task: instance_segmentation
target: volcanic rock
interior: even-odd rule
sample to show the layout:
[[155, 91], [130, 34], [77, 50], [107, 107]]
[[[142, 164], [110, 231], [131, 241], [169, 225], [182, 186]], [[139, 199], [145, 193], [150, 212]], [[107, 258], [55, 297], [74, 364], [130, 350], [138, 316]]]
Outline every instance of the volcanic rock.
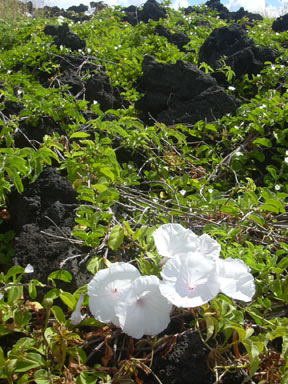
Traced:
[[[63, 85], [69, 85], [69, 92], [76, 98], [83, 97], [90, 102], [95, 102], [99, 103], [100, 107], [103, 111], [110, 109], [116, 109], [128, 106], [127, 102], [124, 101], [121, 96], [122, 88], [112, 86], [108, 77], [99, 64], [95, 63], [92, 57], [90, 60], [87, 56], [77, 55], [63, 55], [54, 59], [60, 66], [61, 76], [57, 76], [57, 80]], [[48, 78], [45, 74], [41, 74], [41, 84], [46, 87], [52, 86]], [[89, 74], [89, 78], [87, 80], [87, 74]], [[49, 76], [50, 79], [51, 74]]]
[[72, 6], [68, 8], [67, 7], [67, 11], [72, 11], [76, 13], [83, 13], [87, 11], [88, 11], [89, 7], [83, 4], [78, 5], [80, 6]]
[[[248, 38], [247, 31], [236, 24], [233, 24], [229, 26], [215, 29], [208, 37], [200, 48], [198, 58], [199, 63], [205, 62], [215, 70], [221, 68], [221, 59], [224, 59], [226, 65], [230, 66], [235, 73], [236, 77], [239, 78], [245, 74], [257, 74], [263, 69], [265, 61], [269, 61], [274, 62], [279, 55], [277, 51], [268, 47], [256, 47], [252, 39]], [[225, 81], [225, 77], [222, 73], [216, 72], [212, 75], [220, 82]]]
[[123, 9], [123, 10], [126, 15], [124, 19], [124, 21], [128, 21], [131, 25], [135, 26], [138, 22], [142, 21], [146, 23], [151, 19], [152, 20], [157, 21], [161, 18], [165, 18], [166, 16], [167, 11], [162, 7], [159, 4], [156, 0], [147, 0], [142, 9], [142, 10], [137, 7], [132, 5], [128, 7]]
[[[218, 15], [220, 19], [235, 21], [242, 19], [244, 17], [248, 19], [251, 23], [254, 20], [263, 20], [263, 17], [259, 14], [251, 13], [245, 10], [242, 6], [239, 10], [235, 12], [230, 12], [227, 7], [224, 6], [220, 1], [221, 0], [210, 0], [205, 3], [207, 7], [217, 12], [217, 17]], [[198, 9], [194, 6], [190, 6], [185, 9], [185, 14], [189, 14], [190, 13], [195, 12], [199, 13]]]
[[162, 25], [158, 25], [155, 30], [156, 33], [160, 36], [161, 36], [165, 37], [168, 41], [168, 42], [177, 46], [179, 50], [185, 51], [184, 46], [189, 43], [190, 39], [189, 40], [188, 36], [183, 33], [172, 33], [164, 27]]
[[275, 19], [272, 25], [272, 29], [276, 32], [280, 32], [287, 31], [288, 29], [288, 13]]
[[[20, 195], [16, 192], [10, 193], [8, 208], [11, 215], [10, 227], [17, 233], [14, 242], [15, 255], [14, 262], [24, 267], [28, 264], [34, 265], [34, 273], [33, 277], [43, 282], [47, 281], [48, 274], [55, 270], [61, 269], [59, 264], [71, 256], [81, 253], [81, 249], [70, 237], [71, 230], [74, 225], [74, 210], [78, 206], [76, 198], [77, 194], [68, 180], [60, 176], [54, 168], [49, 167], [44, 169], [37, 180], [32, 184], [25, 185], [24, 192]], [[77, 265], [77, 259], [71, 258], [75, 261], [67, 262], [65, 266], [74, 277], [74, 282], [78, 287], [84, 281], [80, 281], [84, 276]]]
[[144, 120], [149, 122], [149, 114], [158, 121], [171, 125], [177, 123], [186, 123], [191, 124], [204, 119], [211, 121], [222, 116], [227, 113], [234, 113], [239, 105], [238, 101], [234, 98], [225, 93], [224, 89], [219, 87], [215, 79], [201, 71], [194, 65], [190, 63], [185, 63], [180, 60], [175, 64], [165, 64], [156, 62], [151, 56], [145, 55], [142, 65], [143, 76], [139, 79], [137, 89], [145, 94], [135, 105], [136, 109], [142, 111]]
[[86, 45], [86, 44], [85, 40], [80, 39], [75, 33], [70, 31], [67, 23], [63, 23], [62, 25], [49, 25], [45, 26], [44, 30], [44, 34], [54, 36], [54, 44], [58, 46], [59, 47], [62, 45], [73, 50], [85, 49]]

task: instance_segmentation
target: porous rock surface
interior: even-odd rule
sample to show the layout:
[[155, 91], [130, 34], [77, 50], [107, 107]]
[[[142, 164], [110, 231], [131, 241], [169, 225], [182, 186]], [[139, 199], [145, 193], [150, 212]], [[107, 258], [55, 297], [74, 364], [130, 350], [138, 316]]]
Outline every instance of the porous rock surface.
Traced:
[[[162, 384], [211, 384], [215, 383], [215, 375], [211, 372], [215, 363], [213, 359], [213, 354], [203, 343], [197, 331], [180, 335], [177, 338], [177, 342], [164, 359], [158, 356], [155, 359], [151, 370], [156, 374]], [[239, 372], [228, 373], [222, 377], [221, 382], [223, 384], [241, 384], [245, 378], [244, 373], [239, 370]], [[143, 379], [146, 384], [156, 383], [151, 376]]]
[[[76, 199], [77, 193], [72, 187], [71, 183], [65, 178], [60, 176], [58, 172], [52, 167], [46, 167], [42, 172], [37, 180], [32, 184], [25, 185], [24, 191], [20, 196], [17, 192], [13, 192], [9, 197], [9, 203], [7, 207], [11, 215], [10, 226], [16, 233], [14, 241], [14, 248], [15, 252], [14, 263], [19, 264], [24, 267], [30, 263], [34, 268], [34, 272], [31, 278], [35, 278], [43, 282], [47, 281], [47, 277], [50, 272], [60, 269], [60, 265], [63, 261], [72, 256], [83, 253], [83, 249], [78, 246], [76, 242], [71, 240], [71, 230], [75, 224], [74, 221], [74, 211], [78, 205]], [[69, 270], [73, 277], [71, 288], [68, 288], [72, 290], [84, 284], [87, 280], [86, 273], [81, 271], [79, 265], [79, 258], [69, 260], [63, 267]]]
[[[221, 66], [221, 59], [224, 58], [226, 64], [235, 72], [236, 78], [240, 78], [242, 75], [246, 74], [250, 75], [259, 73], [264, 67], [264, 62], [269, 61], [274, 62], [279, 55], [277, 51], [269, 47], [256, 47], [252, 39], [249, 38], [246, 30], [242, 28], [237, 24], [232, 24], [231, 26], [214, 29], [200, 48], [198, 56], [198, 62], [200, 63], [205, 62], [215, 70], [219, 69]], [[223, 81], [226, 76], [218, 72], [213, 74], [218, 81]]]
[[215, 79], [201, 71], [195, 65], [178, 60], [176, 64], [165, 64], [157, 62], [151, 56], [145, 55], [142, 65], [143, 75], [138, 82], [138, 91], [146, 93], [135, 105], [136, 109], [142, 111], [144, 120], [149, 120], [149, 114], [158, 121], [170, 125], [177, 123], [185, 123], [192, 124], [200, 120], [205, 119], [211, 121], [222, 116], [227, 113], [234, 113], [239, 105], [237, 100], [233, 97], [228, 95], [223, 88], [218, 85]]

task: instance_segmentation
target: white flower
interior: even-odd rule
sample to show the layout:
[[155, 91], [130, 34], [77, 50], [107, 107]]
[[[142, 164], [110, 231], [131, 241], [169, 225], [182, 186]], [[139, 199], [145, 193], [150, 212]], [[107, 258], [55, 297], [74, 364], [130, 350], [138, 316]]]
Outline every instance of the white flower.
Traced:
[[186, 254], [178, 255], [168, 260], [161, 273], [163, 280], [160, 285], [160, 290], [163, 296], [167, 298], [171, 303], [178, 307], [188, 308], [200, 306], [212, 299], [219, 293], [219, 285], [216, 267], [216, 261], [211, 258], [203, 256], [199, 251]]
[[121, 262], [112, 263], [109, 268], [98, 271], [88, 285], [87, 292], [89, 296], [89, 307], [93, 316], [98, 320], [105, 323], [112, 322], [116, 325], [119, 325], [118, 319], [115, 315], [115, 306], [119, 298], [119, 296], [126, 288], [130, 286], [133, 280], [140, 276], [140, 274], [137, 268], [130, 264]]
[[155, 276], [140, 276], [131, 283], [131, 287], [121, 294], [115, 308], [115, 313], [119, 320], [119, 324], [123, 331], [130, 336], [138, 339], [145, 335], [156, 335], [166, 329], [170, 321], [170, 313], [172, 306], [161, 294], [159, 287], [159, 279]]
[[0, 301], [4, 296], [4, 294], [0, 293]]
[[24, 270], [24, 273], [28, 273], [26, 274], [33, 273], [34, 272], [34, 268], [31, 264], [27, 264], [27, 265]]
[[81, 293], [78, 300], [76, 307], [72, 314], [70, 318], [70, 322], [74, 325], [76, 325], [80, 323], [86, 316], [81, 314], [81, 308], [84, 298], [84, 293]]
[[275, 186], [275, 190], [278, 191], [281, 189], [280, 185], [276, 184]]
[[284, 160], [285, 163], [288, 163], [288, 157], [285, 157]]
[[242, 260], [238, 259], [226, 258], [228, 259], [219, 259], [217, 263], [218, 275], [220, 286], [221, 292], [230, 297], [234, 299], [241, 300], [246, 302], [251, 301], [253, 296], [255, 293], [255, 287], [253, 275], [249, 272], [249, 268]]
[[235, 91], [237, 89], [233, 86], [228, 86], [228, 90], [233, 91]]
[[203, 256], [213, 259], [214, 261], [218, 259], [220, 255], [221, 247], [219, 243], [207, 234], [204, 234], [199, 237], [200, 244], [198, 250], [201, 254]]
[[198, 248], [200, 243], [197, 235], [190, 230], [183, 227], [179, 224], [164, 224], [157, 229], [153, 234], [154, 241], [158, 252], [161, 256], [170, 258], [176, 255], [189, 252], [193, 252]]

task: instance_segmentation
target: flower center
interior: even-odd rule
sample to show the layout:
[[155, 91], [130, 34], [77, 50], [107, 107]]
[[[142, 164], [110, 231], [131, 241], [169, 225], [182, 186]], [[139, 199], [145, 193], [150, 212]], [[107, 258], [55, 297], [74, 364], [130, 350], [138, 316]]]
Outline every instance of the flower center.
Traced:
[[190, 291], [196, 290], [194, 289], [196, 288], [194, 284], [187, 284], [187, 289]]

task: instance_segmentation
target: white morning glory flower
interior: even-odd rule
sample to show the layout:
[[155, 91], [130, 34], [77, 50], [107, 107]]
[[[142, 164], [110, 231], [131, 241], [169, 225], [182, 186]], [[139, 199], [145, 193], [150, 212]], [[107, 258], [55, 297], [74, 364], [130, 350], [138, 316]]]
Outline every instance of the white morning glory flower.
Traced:
[[153, 276], [141, 276], [137, 278], [131, 283], [131, 287], [128, 289], [120, 296], [115, 308], [115, 313], [119, 320], [119, 325], [126, 334], [130, 336], [138, 339], [145, 335], [156, 335], [166, 329], [170, 321], [170, 313], [172, 306], [165, 297], [162, 296], [159, 287], [160, 280], [157, 277], [152, 275]]
[[27, 264], [27, 265], [24, 270], [24, 273], [28, 273], [26, 274], [33, 273], [34, 272], [34, 268], [31, 264]]
[[253, 275], [249, 272], [250, 270], [249, 268], [242, 260], [238, 259], [226, 258], [228, 259], [219, 259], [217, 263], [218, 275], [220, 286], [221, 292], [230, 297], [234, 299], [241, 300], [246, 302], [251, 301], [255, 293], [255, 287]]
[[81, 293], [78, 300], [76, 307], [72, 314], [70, 318], [70, 322], [74, 325], [76, 325], [80, 323], [86, 316], [87, 315], [82, 315], [81, 311], [81, 307], [84, 299], [84, 293]]
[[154, 241], [158, 252], [161, 256], [170, 258], [178, 254], [183, 253], [192, 252], [196, 250], [199, 246], [199, 240], [197, 235], [193, 233], [190, 229], [186, 229], [179, 224], [164, 224], [159, 227], [153, 234]]
[[118, 318], [115, 315], [115, 306], [121, 293], [130, 286], [133, 280], [140, 276], [140, 274], [137, 268], [130, 264], [121, 262], [112, 263], [109, 268], [98, 271], [88, 285], [87, 292], [89, 296], [89, 307], [92, 314], [96, 319], [104, 323], [111, 322], [118, 326], [119, 324]]
[[204, 234], [199, 237], [200, 245], [199, 243], [199, 248], [196, 250], [203, 256], [213, 259], [214, 261], [219, 259], [221, 249], [221, 245], [215, 240], [207, 234]]
[[188, 308], [200, 306], [212, 299], [219, 293], [219, 285], [216, 266], [216, 262], [211, 258], [204, 257], [200, 252], [191, 252], [187, 254], [178, 255], [168, 260], [161, 273], [163, 280], [160, 285], [160, 290], [163, 296], [167, 298], [171, 303], [178, 307]]

